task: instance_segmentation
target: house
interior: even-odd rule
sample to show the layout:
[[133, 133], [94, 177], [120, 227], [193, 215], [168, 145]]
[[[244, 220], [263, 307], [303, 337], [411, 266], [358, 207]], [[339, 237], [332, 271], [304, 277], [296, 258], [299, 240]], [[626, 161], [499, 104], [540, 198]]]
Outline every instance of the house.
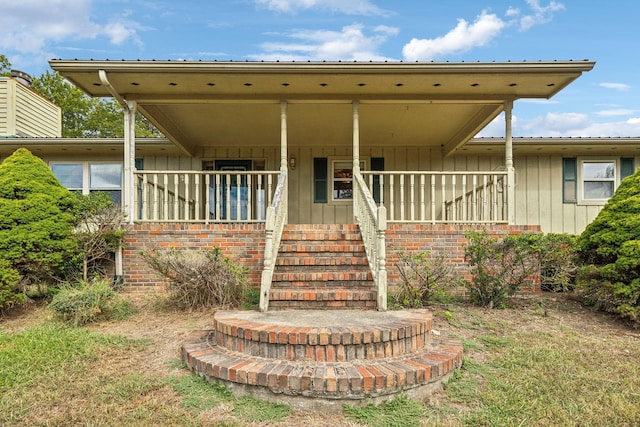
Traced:
[[[84, 191], [108, 191], [123, 204], [130, 226], [121, 266], [126, 286], [134, 290], [164, 285], [145, 265], [139, 251], [172, 247], [189, 251], [218, 246], [250, 268], [250, 280], [262, 284], [262, 308], [267, 309], [278, 272], [282, 239], [289, 239], [292, 234], [314, 234], [317, 240], [334, 240], [334, 233], [362, 235], [378, 308], [385, 309], [386, 288], [399, 280], [394, 264], [400, 250], [425, 250], [443, 254], [465, 274], [462, 243], [467, 229], [486, 229], [497, 235], [530, 231], [578, 233], [594, 218], [623, 177], [634, 172], [640, 138], [513, 138], [511, 128], [513, 102], [526, 98], [550, 98], [596, 65], [590, 61], [477, 63], [303, 62], [107, 61], [55, 59], [50, 62], [51, 67], [91, 96], [115, 98], [125, 109], [125, 139], [83, 139], [37, 138], [0, 141], [0, 157], [24, 145], [46, 160], [66, 187]], [[166, 138], [137, 139], [133, 129], [135, 113], [141, 113], [162, 131]], [[504, 112], [506, 138], [473, 138], [477, 133]], [[321, 268], [305, 272], [305, 280], [340, 280]]]

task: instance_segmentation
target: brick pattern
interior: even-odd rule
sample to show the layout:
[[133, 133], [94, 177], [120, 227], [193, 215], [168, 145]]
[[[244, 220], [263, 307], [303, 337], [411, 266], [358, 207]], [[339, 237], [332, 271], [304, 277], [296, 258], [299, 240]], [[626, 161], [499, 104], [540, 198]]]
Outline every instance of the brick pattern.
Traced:
[[[375, 295], [359, 231], [357, 225], [288, 225], [282, 239], [270, 308], [315, 308], [319, 306], [339, 308], [375, 308]], [[247, 267], [249, 283], [259, 289], [264, 253], [264, 224], [217, 224], [149, 223], [133, 225], [127, 232], [123, 254], [124, 283], [127, 290], [162, 290], [166, 284], [143, 260], [140, 253], [152, 249], [170, 249], [194, 251], [220, 246], [225, 255]], [[401, 280], [396, 265], [399, 251], [428, 251], [435, 255], [444, 254], [447, 262], [453, 264], [459, 277], [471, 279], [469, 268], [464, 259], [465, 232], [469, 230], [481, 231], [485, 228], [489, 234], [497, 237], [528, 232], [540, 232], [539, 226], [482, 225], [456, 224], [397, 224], [389, 224], [386, 234], [388, 283], [391, 289]], [[330, 293], [349, 288], [350, 295], [343, 299], [342, 294]]]
[[432, 315], [428, 312], [420, 312], [401, 323], [378, 324], [374, 326], [361, 326], [299, 327], [280, 325], [267, 325], [245, 320], [240, 312], [221, 311], [216, 314], [214, 321], [214, 331], [206, 338], [210, 345], [223, 347], [231, 351], [253, 356], [302, 361], [339, 362], [397, 357], [415, 352], [424, 347], [431, 338]]
[[151, 269], [141, 256], [142, 252], [155, 249], [173, 249], [183, 251], [198, 251], [212, 248], [216, 246], [221, 248], [224, 254], [248, 269], [248, 279], [251, 284], [259, 287], [264, 255], [264, 224], [195, 224], [173, 223], [149, 223], [133, 225], [126, 233], [123, 254], [124, 285], [127, 290], [140, 290], [144, 291], [163, 290], [167, 283]]
[[355, 224], [342, 225], [336, 224], [318, 225], [287, 225], [282, 238], [275, 270], [273, 274], [269, 305], [270, 309], [351, 309], [356, 308], [375, 309], [377, 296], [372, 279], [359, 229]]
[[398, 254], [402, 251], [409, 252], [429, 251], [434, 256], [444, 255], [445, 261], [453, 265], [456, 275], [466, 280], [471, 280], [470, 269], [464, 258], [464, 247], [468, 241], [465, 237], [466, 231], [476, 231], [481, 232], [485, 230], [492, 237], [502, 237], [526, 233], [537, 233], [541, 231], [539, 226], [521, 226], [501, 224], [489, 225], [482, 224], [478, 225], [468, 224], [395, 224], [389, 224], [386, 233], [388, 283], [390, 288], [400, 283], [400, 276], [396, 264], [399, 260]]
[[427, 310], [415, 310], [412, 317], [394, 323], [363, 327], [332, 327], [320, 328], [257, 323], [242, 320], [242, 312], [216, 312], [214, 331], [195, 331], [182, 346], [183, 359], [192, 370], [210, 379], [266, 388], [277, 394], [294, 395], [332, 399], [362, 399], [392, 394], [412, 388], [437, 383], [462, 365], [462, 346], [459, 341], [450, 339], [433, 340], [430, 335], [431, 315]]

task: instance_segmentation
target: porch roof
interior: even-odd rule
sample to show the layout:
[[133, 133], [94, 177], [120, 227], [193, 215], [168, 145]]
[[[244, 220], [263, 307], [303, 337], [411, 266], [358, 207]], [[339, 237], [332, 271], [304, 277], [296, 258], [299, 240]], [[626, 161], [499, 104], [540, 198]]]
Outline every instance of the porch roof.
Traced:
[[591, 61], [568, 61], [484, 63], [294, 62], [115, 61], [74, 60], [55, 59], [50, 62], [51, 67], [91, 96], [108, 97], [114, 94], [122, 100], [136, 101], [140, 112], [150, 120], [175, 144], [191, 155], [197, 155], [204, 147], [248, 145], [253, 146], [280, 145], [280, 100], [288, 101], [288, 140], [290, 145], [350, 145], [352, 132], [351, 101], [360, 100], [360, 132], [362, 145], [380, 146], [389, 144], [441, 146], [448, 155], [463, 145], [502, 111], [505, 101], [523, 98], [550, 98], [596, 64]]

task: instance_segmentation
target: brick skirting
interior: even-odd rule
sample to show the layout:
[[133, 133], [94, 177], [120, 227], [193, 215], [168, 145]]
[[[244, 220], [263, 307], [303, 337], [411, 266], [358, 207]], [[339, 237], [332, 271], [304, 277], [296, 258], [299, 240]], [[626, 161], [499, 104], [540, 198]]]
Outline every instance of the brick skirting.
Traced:
[[[224, 254], [247, 268], [249, 282], [253, 287], [259, 288], [264, 254], [264, 224], [209, 224], [151, 223], [149, 224], [136, 224], [127, 232], [123, 254], [124, 285], [127, 290], [160, 290], [166, 285], [165, 281], [150, 268], [141, 256], [141, 252], [156, 249], [171, 249], [189, 251], [196, 251], [220, 246]], [[443, 254], [448, 262], [454, 265], [454, 271], [459, 278], [471, 279], [468, 265], [464, 259], [465, 232], [472, 230], [480, 231], [485, 230], [492, 236], [501, 237], [510, 234], [521, 234], [527, 232], [540, 232], [540, 226], [480, 225], [456, 224], [389, 224], [386, 234], [388, 283], [391, 288], [399, 282], [400, 278], [396, 265], [399, 251], [428, 251], [435, 256]]]
[[264, 224], [197, 224], [152, 223], [148, 224], [136, 224], [126, 233], [123, 254], [123, 274], [125, 290], [162, 290], [167, 283], [150, 268], [141, 255], [142, 252], [156, 249], [163, 250], [173, 249], [183, 251], [196, 251], [213, 248], [217, 246], [221, 248], [224, 255], [236, 262], [248, 268], [248, 277], [250, 284], [259, 286], [263, 262], [265, 239]]
[[466, 280], [471, 280], [470, 268], [464, 258], [464, 249], [469, 240], [465, 238], [465, 233], [469, 231], [476, 231], [481, 232], [485, 230], [490, 236], [499, 238], [509, 235], [516, 235], [526, 233], [540, 233], [540, 226], [523, 226], [500, 224], [496, 225], [442, 224], [401, 224], [393, 223], [388, 225], [386, 233], [388, 286], [393, 287], [400, 282], [399, 270], [396, 265], [399, 260], [399, 252], [415, 252], [428, 251], [433, 257], [444, 256], [445, 261], [453, 265], [455, 275]]

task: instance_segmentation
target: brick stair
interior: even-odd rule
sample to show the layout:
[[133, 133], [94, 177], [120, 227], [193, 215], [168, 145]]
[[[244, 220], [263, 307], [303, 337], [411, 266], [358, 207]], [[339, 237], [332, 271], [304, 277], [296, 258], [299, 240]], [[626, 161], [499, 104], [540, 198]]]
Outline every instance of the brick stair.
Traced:
[[269, 310], [300, 309], [375, 309], [377, 296], [359, 230], [355, 224], [297, 225], [289, 225], [284, 230], [274, 271], [269, 299]]
[[389, 312], [346, 310], [340, 312], [309, 310], [259, 313], [259, 312], [219, 311], [214, 315], [214, 329], [204, 331], [195, 331], [182, 346], [183, 359], [192, 370], [212, 381], [221, 381], [239, 393], [251, 393], [263, 398], [279, 401], [284, 400], [299, 408], [309, 407], [328, 411], [342, 409], [338, 402], [355, 404], [359, 401], [367, 402], [404, 391], [417, 398], [422, 398], [437, 389], [462, 363], [462, 344], [456, 340], [432, 336], [432, 314], [427, 310], [408, 310]]

